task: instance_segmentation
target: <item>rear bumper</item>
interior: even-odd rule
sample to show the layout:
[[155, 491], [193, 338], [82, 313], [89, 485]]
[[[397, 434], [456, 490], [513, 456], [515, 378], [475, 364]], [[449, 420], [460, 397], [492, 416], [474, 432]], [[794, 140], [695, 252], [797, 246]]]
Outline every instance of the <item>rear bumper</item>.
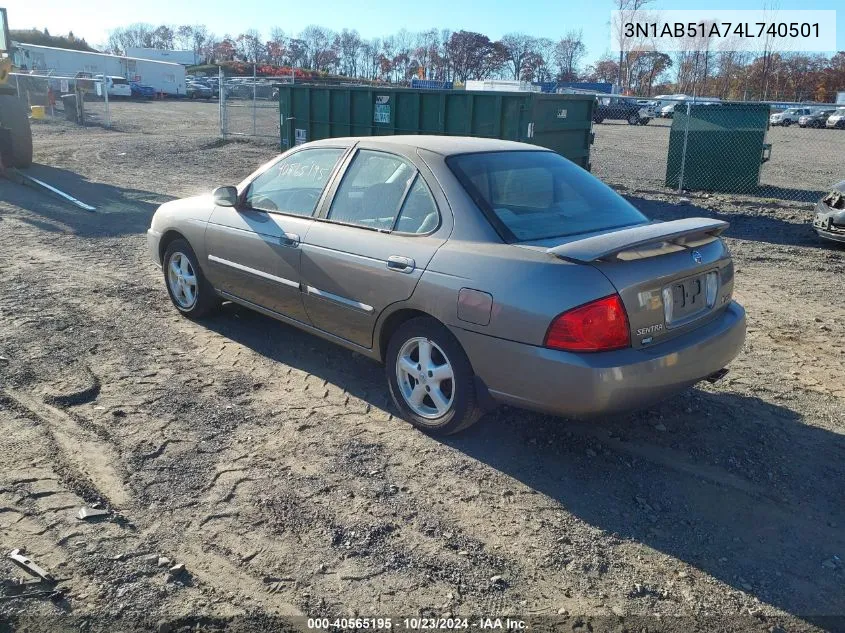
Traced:
[[745, 339], [745, 310], [733, 301], [717, 318], [696, 330], [652, 347], [594, 354], [573, 354], [499, 339], [460, 329], [453, 330], [469, 356], [475, 372], [485, 383], [493, 399], [499, 402], [569, 417], [588, 417], [637, 409], [665, 398], [719, 371], [739, 354]]

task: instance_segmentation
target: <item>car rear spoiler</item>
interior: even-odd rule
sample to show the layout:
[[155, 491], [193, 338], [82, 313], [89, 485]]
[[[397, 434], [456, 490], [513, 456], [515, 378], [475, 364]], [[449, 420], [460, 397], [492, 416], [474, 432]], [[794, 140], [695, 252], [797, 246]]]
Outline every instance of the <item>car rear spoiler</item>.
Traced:
[[622, 252], [657, 243], [670, 243], [678, 245], [711, 240], [716, 238], [729, 227], [729, 222], [705, 218], [686, 218], [665, 222], [658, 222], [630, 227], [570, 242], [550, 248], [547, 252], [563, 259], [581, 262], [589, 262], [608, 259]]

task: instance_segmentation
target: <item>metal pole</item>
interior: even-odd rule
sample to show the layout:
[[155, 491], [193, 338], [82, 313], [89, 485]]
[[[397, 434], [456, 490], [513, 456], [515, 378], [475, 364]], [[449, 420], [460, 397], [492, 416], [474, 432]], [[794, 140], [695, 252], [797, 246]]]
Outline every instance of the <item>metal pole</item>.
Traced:
[[218, 96], [219, 106], [219, 120], [220, 134], [223, 139], [226, 135], [225, 116], [225, 84], [222, 66], [219, 66], [218, 71], [218, 82], [219, 92]]
[[689, 126], [690, 120], [691, 103], [687, 99], [686, 117], [684, 135], [682, 154], [681, 164], [679, 178], [678, 192], [680, 195], [683, 191], [683, 187], [685, 171], [685, 166], [687, 150]]
[[253, 136], [256, 136], [257, 127], [256, 124], [256, 106], [257, 108], [256, 99], [256, 66], [257, 65], [253, 64], [253, 100], [252, 104], [253, 110]]
[[108, 93], [108, 87], [107, 78], [105, 74], [103, 74], [103, 79], [101, 83], [103, 92], [105, 108], [105, 125], [107, 128], [110, 127], [110, 111]]

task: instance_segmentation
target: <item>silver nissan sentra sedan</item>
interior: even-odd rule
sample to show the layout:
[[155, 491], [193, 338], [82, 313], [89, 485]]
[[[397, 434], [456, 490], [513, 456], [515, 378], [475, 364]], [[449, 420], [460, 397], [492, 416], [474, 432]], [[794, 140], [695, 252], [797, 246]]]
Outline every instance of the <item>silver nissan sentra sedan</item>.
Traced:
[[430, 433], [451, 434], [469, 426], [498, 402], [576, 418], [640, 408], [705, 379], [716, 380], [744, 345], [745, 313], [732, 298], [734, 270], [730, 253], [719, 236], [728, 226], [725, 222], [701, 217], [654, 223], [591, 174], [557, 154], [532, 145], [488, 139], [439, 136], [394, 136], [330, 139], [300, 145], [265, 164], [236, 187], [219, 187], [210, 195], [167, 202], [156, 211], [147, 235], [151, 257], [163, 269], [165, 284], [175, 307], [188, 318], [204, 317], [224, 300], [234, 301], [384, 363], [389, 390], [398, 409], [409, 422]]

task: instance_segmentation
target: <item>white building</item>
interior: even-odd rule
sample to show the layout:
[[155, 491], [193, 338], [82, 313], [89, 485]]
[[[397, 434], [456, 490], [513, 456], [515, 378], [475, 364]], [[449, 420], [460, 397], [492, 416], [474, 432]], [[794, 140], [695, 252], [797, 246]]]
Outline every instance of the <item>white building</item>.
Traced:
[[197, 65], [197, 57], [194, 51], [190, 50], [166, 50], [150, 48], [132, 47], [128, 47], [126, 50], [126, 56], [142, 59], [177, 63], [186, 66]]
[[16, 43], [13, 63], [21, 72], [36, 71], [40, 74], [50, 74], [58, 76], [73, 77], [79, 72], [124, 77], [130, 81], [152, 86], [156, 91], [171, 95], [186, 95], [185, 68], [181, 64], [90, 52], [81, 51], [21, 43]]

